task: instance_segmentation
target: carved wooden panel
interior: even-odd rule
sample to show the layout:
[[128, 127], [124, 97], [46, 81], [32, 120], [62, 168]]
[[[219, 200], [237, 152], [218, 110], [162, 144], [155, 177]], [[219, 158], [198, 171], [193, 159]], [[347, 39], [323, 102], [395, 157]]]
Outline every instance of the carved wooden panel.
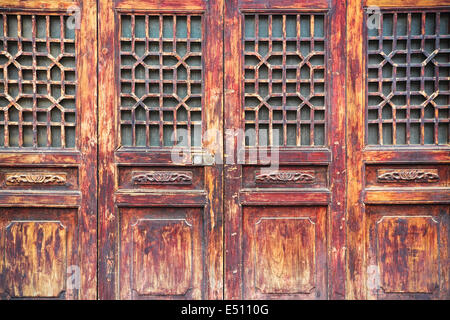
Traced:
[[[98, 47], [97, 42], [97, 0], [55, 0], [21, 1], [0, 0], [0, 299], [97, 299], [97, 160], [98, 121], [97, 68]], [[74, 280], [73, 286], [65, 285], [68, 279]]]
[[143, 189], [183, 190], [203, 190], [204, 186], [204, 169], [201, 167], [191, 167], [180, 169], [168, 167], [121, 166], [119, 169], [119, 189]]
[[156, 184], [156, 185], [163, 184], [170, 184], [177, 185], [188, 184], [192, 184], [193, 177], [191, 171], [135, 171], [132, 175], [132, 182], [137, 185]]
[[440, 187], [445, 187], [450, 185], [450, 167], [444, 164], [412, 164], [408, 165], [402, 164], [370, 164], [365, 166], [365, 183], [367, 188], [377, 187], [394, 188], [399, 187], [403, 188], [408, 187], [419, 187], [423, 188]]
[[368, 28], [367, 49], [368, 68], [367, 85], [367, 143], [374, 145], [404, 145], [449, 144], [449, 104], [450, 99], [449, 76], [450, 66], [449, 62], [450, 36], [449, 21], [450, 13], [445, 10], [419, 10], [398, 11], [386, 10], [381, 13], [380, 29]]
[[0, 184], [4, 189], [11, 190], [17, 190], [22, 189], [43, 191], [44, 190], [76, 190], [79, 185], [78, 168], [65, 168], [47, 167], [33, 168], [16, 166], [15, 168], [0, 167]]
[[203, 274], [202, 221], [199, 210], [193, 209], [149, 208], [121, 210], [122, 221], [121, 225], [122, 235], [121, 247], [122, 267], [122, 283], [121, 294], [122, 298], [145, 299], [175, 298], [180, 299], [201, 298], [203, 293], [201, 289]]
[[70, 281], [74, 286], [67, 288], [68, 276], [80, 269], [80, 264], [78, 260], [76, 247], [78, 243], [76, 232], [77, 226], [75, 211], [65, 209], [47, 209], [15, 208], [1, 210], [0, 227], [0, 249], [2, 253], [0, 261], [0, 298], [50, 298], [55, 299], [78, 298], [79, 283]]
[[60, 174], [52, 173], [54, 174], [25, 173], [17, 172], [19, 173], [6, 174], [6, 185], [22, 185], [26, 184], [37, 185], [65, 185], [67, 182], [67, 177], [65, 173]]
[[255, 182], [258, 184], [262, 184], [266, 183], [273, 184], [310, 184], [314, 183], [316, 179], [314, 171], [309, 170], [305, 171], [283, 170], [277, 170], [266, 172], [268, 170], [261, 170], [255, 177]]
[[435, 182], [439, 181], [440, 177], [439, 177], [437, 169], [427, 169], [429, 170], [421, 169], [381, 169], [376, 173], [378, 174], [377, 178], [379, 182]]
[[243, 187], [246, 188], [313, 188], [325, 188], [328, 186], [327, 167], [323, 166], [289, 166], [281, 165], [278, 170], [271, 170], [268, 168], [263, 169], [257, 166], [244, 166], [242, 176]]
[[75, 148], [75, 135], [77, 119], [76, 104], [77, 72], [76, 67], [76, 46], [75, 31], [67, 27], [68, 15], [18, 14], [1, 13], [0, 18], [0, 147], [37, 148], [41, 147], [64, 148]]
[[408, 206], [392, 205], [390, 206], [369, 206], [367, 210], [369, 215], [368, 222], [368, 253], [367, 286], [370, 296], [381, 298], [417, 298], [422, 299], [445, 297], [449, 286], [445, 281], [449, 269], [448, 258], [448, 229], [449, 217], [448, 206], [431, 205], [427, 206]]
[[325, 225], [326, 207], [266, 207], [262, 208], [254, 207], [245, 207], [244, 212], [244, 293], [245, 299], [303, 298], [302, 299], [326, 298], [325, 276], [326, 254], [326, 236]]
[[170, 147], [174, 145], [187, 146], [201, 146], [202, 114], [202, 15], [175, 15], [169, 14], [153, 15], [121, 14], [120, 19], [121, 30], [120, 39], [120, 105], [121, 145], [132, 147]]
[[311, 14], [244, 14], [244, 69], [245, 95], [244, 100], [246, 140], [246, 146], [320, 146], [325, 145], [326, 107], [326, 70], [325, 55], [327, 43], [325, 39], [326, 17], [323, 13]]

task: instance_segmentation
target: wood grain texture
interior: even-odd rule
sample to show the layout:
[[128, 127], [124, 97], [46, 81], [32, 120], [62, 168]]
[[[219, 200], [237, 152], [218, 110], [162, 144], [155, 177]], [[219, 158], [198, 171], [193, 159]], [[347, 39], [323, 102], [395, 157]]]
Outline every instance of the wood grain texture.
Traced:
[[[99, 295], [101, 299], [116, 299], [125, 297], [129, 299], [174, 299], [178, 298], [207, 299], [219, 299], [223, 297], [223, 281], [222, 200], [222, 169], [220, 165], [190, 167], [193, 157], [189, 156], [178, 163], [173, 161], [170, 147], [148, 148], [122, 147], [117, 121], [120, 117], [119, 109], [121, 101], [118, 97], [120, 91], [119, 80], [120, 70], [119, 40], [121, 29], [121, 17], [134, 12], [138, 14], [165, 14], [169, 17], [180, 15], [184, 16], [194, 13], [202, 16], [202, 30], [193, 30], [200, 33], [201, 55], [197, 53], [195, 58], [201, 57], [201, 77], [202, 126], [203, 131], [216, 131], [220, 134], [203, 137], [202, 150], [195, 150], [200, 155], [208, 153], [220, 158], [222, 153], [221, 133], [223, 129], [222, 118], [223, 110], [222, 69], [223, 61], [222, 42], [217, 40], [223, 29], [222, 21], [223, 1], [182, 1], [172, 0], [155, 2], [145, 1], [111, 1], [101, 0], [99, 10], [99, 51], [100, 55], [99, 70], [99, 84], [100, 92], [99, 103], [104, 111], [100, 113], [99, 157], [100, 161], [99, 177], [100, 181], [99, 199], [102, 210], [99, 215], [100, 225]], [[200, 232], [198, 228], [191, 236], [196, 244], [192, 246], [192, 250], [197, 250], [200, 237], [205, 245], [205, 255], [200, 268], [194, 257], [191, 263], [195, 271], [196, 278], [188, 291], [183, 295], [184, 287], [168, 289], [168, 284], [160, 283], [156, 286], [154, 277], [165, 276], [148, 274], [140, 278], [145, 284], [136, 284], [140, 289], [135, 292], [133, 288], [129, 288], [129, 283], [134, 277], [125, 256], [117, 256], [116, 252], [125, 240], [120, 238], [117, 231], [119, 227], [119, 207], [136, 208], [135, 214], [139, 215], [143, 207], [158, 207], [201, 208], [198, 214], [203, 218], [194, 221], [203, 221], [204, 229]], [[175, 254], [176, 246], [170, 249], [174, 257], [180, 258], [179, 264], [187, 257], [185, 251]], [[160, 262], [147, 262], [149, 267], [169, 264], [169, 260], [159, 257]], [[187, 237], [186, 230], [183, 226], [174, 236]], [[141, 286], [151, 283], [152, 293]], [[198, 275], [200, 269], [205, 270], [200, 281]], [[161, 125], [159, 141], [164, 139]], [[164, 69], [163, 61], [159, 61], [159, 68]], [[163, 44], [162, 32], [158, 41]], [[165, 278], [172, 282], [179, 278]], [[121, 272], [119, 277], [119, 266], [123, 263], [127, 263], [120, 268]], [[154, 294], [158, 289], [161, 295]], [[194, 209], [186, 209], [188, 213]], [[162, 90], [159, 97], [163, 98]]]
[[6, 251], [4, 270], [6, 277], [4, 285], [9, 289], [9, 294], [12, 298], [17, 297], [42, 297], [55, 298], [60, 296], [65, 291], [67, 248], [67, 239], [65, 227], [58, 221], [13, 221], [5, 227], [5, 253]]
[[330, 189], [332, 199], [328, 213], [328, 219], [329, 228], [328, 235], [330, 239], [329, 255], [329, 299], [344, 299], [346, 292], [345, 261], [347, 253], [346, 215], [347, 185], [348, 180], [346, 158], [349, 144], [346, 140], [346, 120], [350, 112], [346, 104], [346, 71], [347, 61], [341, 58], [346, 56], [346, 48], [354, 46], [346, 37], [346, 32], [345, 28], [348, 23], [346, 15], [347, 9], [347, 2], [334, 0], [331, 5], [329, 29], [330, 41], [329, 62], [330, 84], [331, 131], [328, 136], [332, 157], [329, 169]]
[[346, 299], [365, 299], [365, 291], [364, 254], [364, 247], [360, 245], [363, 241], [364, 233], [365, 205], [361, 200], [363, 178], [362, 167], [362, 157], [364, 125], [364, 96], [365, 62], [363, 52], [364, 35], [365, 35], [362, 4], [360, 0], [348, 0], [347, 5], [347, 49], [346, 84], [347, 116], [346, 120], [347, 164], [347, 192], [346, 213], [347, 217], [346, 230], [347, 243], [346, 266]]
[[[176, 295], [185, 295], [190, 288], [192, 273], [192, 262], [193, 242], [191, 230], [192, 226], [185, 220], [174, 220], [170, 219], [164, 220], [146, 219], [148, 220], [139, 220], [132, 226], [133, 230], [132, 240], [133, 244], [132, 250], [133, 254], [133, 283], [137, 294], [142, 295], [163, 295], [167, 296]], [[180, 244], [184, 244], [183, 249]]]
[[255, 262], [255, 289], [264, 294], [292, 294], [299, 293], [308, 294], [314, 289], [315, 259], [315, 231], [314, 224], [310, 219], [294, 218], [290, 219], [284, 218], [266, 217], [268, 218], [262, 218], [256, 222], [255, 237], [261, 240], [256, 243], [254, 256]]
[[52, 10], [65, 11], [70, 7], [79, 4], [84, 0], [35, 0], [31, 1], [27, 0], [0, 0], [0, 8], [9, 8], [21, 10], [24, 9]]
[[446, 0], [363, 0], [364, 7], [365, 6], [391, 7], [397, 8], [406, 7], [411, 7], [415, 8], [420, 7], [425, 7], [446, 6], [450, 6], [450, 1]]
[[243, 233], [244, 239], [244, 267], [244, 299], [327, 299], [326, 271], [325, 264], [327, 259], [326, 240], [326, 207], [244, 207]]
[[[447, 145], [422, 146], [412, 145], [404, 148], [384, 146], [366, 146], [367, 138], [365, 129], [367, 122], [365, 115], [368, 108], [366, 99], [367, 57], [368, 31], [366, 26], [364, 5], [374, 5], [397, 12], [407, 11], [412, 7], [416, 8], [446, 6], [449, 2], [431, 1], [364, 1], [352, 0], [348, 2], [347, 19], [347, 43], [352, 45], [347, 47], [347, 175], [347, 264], [346, 299], [444, 299], [449, 295], [448, 284], [441, 282], [448, 277], [443, 274], [438, 276], [434, 270], [435, 257], [442, 253], [442, 244], [434, 242], [440, 226], [446, 229], [446, 219], [440, 220], [443, 208], [449, 202], [448, 175], [449, 150]], [[398, 257], [398, 264], [385, 260], [387, 264], [382, 268], [375, 260], [377, 250], [391, 258]], [[419, 275], [415, 268], [429, 268], [428, 276]], [[386, 283], [386, 293], [376, 289], [382, 279]], [[445, 236], [442, 240], [448, 253], [448, 243]], [[431, 219], [411, 216], [426, 216], [430, 214]], [[404, 243], [400, 244], [398, 237], [404, 237]], [[383, 221], [382, 216], [395, 216]], [[372, 243], [365, 246], [361, 246], [366, 240]], [[400, 216], [409, 216], [404, 222]], [[435, 10], [448, 11], [447, 7]], [[428, 255], [421, 253], [425, 247]], [[408, 252], [414, 252], [412, 257], [408, 257]], [[378, 240], [378, 249], [373, 248]], [[448, 270], [445, 262], [443, 269]], [[439, 221], [435, 224], [429, 221]]]
[[224, 32], [224, 52], [224, 113], [228, 116], [224, 117], [224, 138], [226, 142], [224, 174], [224, 245], [225, 249], [224, 280], [224, 299], [242, 299], [242, 263], [241, 259], [242, 247], [242, 207], [240, 203], [239, 192], [242, 176], [242, 166], [237, 165], [238, 156], [236, 150], [240, 149], [239, 140], [233, 130], [242, 127], [242, 87], [241, 83], [243, 58], [241, 53], [243, 49], [241, 30], [242, 30], [242, 16], [239, 12], [239, 1], [235, 0], [225, 1], [224, 15], [225, 19], [225, 26], [238, 26], [234, 27], [225, 27]]
[[282, 2], [275, 0], [239, 0], [239, 7], [245, 10], [259, 11], [262, 10], [272, 10], [276, 9], [283, 10], [296, 10], [321, 9], [325, 9], [329, 7], [329, 2], [326, 0], [312, 0], [307, 2], [295, 0], [286, 0]]
[[19, 173], [6, 174], [6, 185], [15, 185], [32, 184], [57, 185], [63, 185], [67, 183], [67, 178], [66, 174], [50, 174], [24, 173], [19, 172]]
[[[76, 116], [76, 133], [74, 149], [65, 151], [61, 148], [48, 147], [26, 150], [10, 148], [3, 148], [0, 152], [0, 165], [2, 173], [24, 173], [24, 177], [18, 178], [22, 183], [13, 185], [2, 185], [0, 192], [0, 208], [15, 208], [18, 214], [15, 220], [47, 220], [51, 216], [58, 215], [57, 221], [61, 221], [67, 231], [66, 236], [70, 251], [67, 247], [66, 255], [67, 265], [62, 263], [58, 252], [56, 266], [45, 264], [45, 269], [36, 284], [35, 293], [31, 295], [32, 285], [25, 289], [26, 293], [37, 298], [42, 295], [60, 295], [56, 298], [67, 299], [95, 299], [97, 295], [97, 177], [97, 49], [96, 19], [97, 5], [96, 0], [71, 1], [0, 1], [0, 8], [20, 14], [24, 10], [38, 14], [48, 14], [55, 17], [68, 15], [67, 8], [77, 5], [81, 12], [80, 27], [74, 31], [75, 39], [70, 40], [76, 57], [75, 90], [76, 104], [73, 111]], [[75, 290], [65, 291], [61, 283], [65, 279], [68, 265], [79, 267], [81, 276], [80, 287]], [[51, 227], [43, 233], [49, 246], [46, 250], [54, 253], [56, 232]], [[67, 219], [59, 216], [56, 208], [72, 208]], [[26, 250], [35, 250], [39, 242], [28, 241]], [[34, 262], [22, 272], [29, 273], [39, 266]], [[64, 174], [68, 185], [63, 186]], [[73, 233], [75, 229], [77, 231], [76, 242]], [[41, 213], [49, 213], [47, 217], [42, 217]], [[29, 217], [29, 213], [34, 213], [35, 217]], [[35, 228], [39, 234], [37, 225], [28, 230]], [[41, 281], [50, 282], [44, 285]], [[64, 140], [64, 132], [60, 136]], [[51, 185], [54, 181], [58, 185]], [[24, 79], [18, 79], [19, 83]], [[51, 279], [55, 279], [53, 285]]]
[[97, 62], [98, 58], [97, 51], [97, 0], [84, 0], [81, 4], [81, 14], [80, 29], [77, 35], [80, 45], [78, 49], [80, 58], [78, 62], [79, 87], [77, 93], [79, 97], [77, 106], [80, 111], [80, 128], [79, 149], [82, 155], [79, 174], [80, 188], [82, 195], [82, 202], [80, 208], [81, 244], [80, 249], [80, 271], [82, 275], [80, 299], [97, 299], [97, 194], [98, 190], [97, 185], [97, 146], [98, 142], [97, 137]]
[[99, 92], [98, 103], [102, 110], [99, 114], [99, 132], [98, 139], [99, 167], [98, 174], [99, 180], [98, 205], [101, 209], [98, 216], [99, 222], [99, 249], [98, 274], [99, 278], [98, 295], [100, 299], [112, 300], [118, 297], [116, 290], [118, 280], [116, 276], [118, 268], [116, 253], [117, 249], [117, 236], [115, 227], [118, 219], [113, 193], [116, 188], [115, 182], [116, 168], [114, 164], [114, 151], [116, 147], [117, 127], [117, 122], [110, 119], [116, 119], [117, 105], [116, 106], [117, 97], [115, 75], [117, 36], [116, 18], [114, 12], [114, 1], [99, 0], [98, 13], [98, 51], [99, 55], [98, 76], [98, 88]]
[[203, 271], [206, 263], [205, 258], [206, 248], [202, 240], [205, 236], [202, 218], [202, 209], [196, 208], [125, 208], [121, 209], [121, 220], [120, 224], [121, 236], [120, 267], [121, 265], [120, 299], [205, 299], [207, 292], [204, 291], [205, 279]]
[[164, 11], [168, 12], [172, 11], [202, 11], [207, 8], [206, 1], [202, 0], [191, 0], [187, 1], [171, 0], [160, 0], [156, 2], [151, 0], [142, 0], [138, 1], [134, 0], [113, 0], [115, 3], [115, 7], [121, 10], [137, 10], [146, 11], [150, 10], [155, 11]]
[[449, 221], [448, 206], [442, 205], [409, 205], [386, 205], [368, 206], [368, 212], [370, 216], [367, 221], [366, 255], [368, 272], [367, 294], [369, 299], [444, 299], [449, 295], [446, 273], [449, 267], [447, 259], [448, 255], [448, 225]]
[[[254, 81], [245, 75], [243, 49], [251, 37], [244, 37], [244, 15], [254, 16], [255, 21], [268, 15], [270, 21], [287, 19], [288, 14], [305, 14], [327, 12], [324, 33], [326, 64], [325, 70], [326, 94], [326, 108], [330, 115], [325, 121], [327, 133], [323, 147], [314, 147], [296, 148], [279, 147], [278, 164], [282, 166], [277, 174], [261, 175], [257, 168], [262, 168], [262, 160], [250, 158], [259, 151], [270, 156], [273, 152], [263, 145], [259, 150], [254, 147], [242, 148], [240, 139], [235, 135], [230, 134], [225, 136], [229, 148], [226, 153], [229, 164], [225, 165], [225, 245], [226, 249], [225, 276], [225, 298], [230, 299], [239, 299], [245, 297], [245, 288], [247, 284], [243, 281], [242, 254], [245, 238], [242, 232], [242, 215], [249, 206], [258, 206], [258, 210], [265, 210], [266, 206], [280, 206], [280, 214], [289, 213], [295, 206], [310, 205], [329, 205], [328, 228], [325, 235], [332, 237], [333, 246], [327, 248], [325, 260], [329, 260], [328, 274], [330, 279], [325, 296], [334, 299], [344, 298], [345, 294], [345, 147], [344, 139], [345, 131], [345, 61], [339, 58], [345, 55], [345, 19], [346, 5], [341, 1], [314, 1], [306, 3], [298, 1], [277, 2], [271, 1], [226, 1], [225, 8], [225, 25], [238, 27], [225, 29], [225, 132], [238, 128], [244, 129], [244, 85]], [[315, 178], [303, 176], [296, 168], [310, 165], [324, 165], [326, 169], [317, 170]], [[269, 29], [269, 38], [276, 32], [280, 32], [280, 43], [286, 35], [286, 29], [275, 30], [275, 23]], [[237, 163], [236, 159], [245, 159], [246, 166], [230, 164]], [[273, 115], [269, 114], [269, 124], [273, 119]], [[255, 238], [256, 234], [251, 234], [246, 237]], [[265, 280], [270, 288], [269, 276]], [[294, 188], [301, 190], [305, 192], [294, 192]], [[241, 39], [249, 39], [245, 44]], [[281, 145], [286, 145], [285, 137]], [[323, 292], [321, 296], [316, 298], [324, 299]], [[300, 295], [296, 298], [309, 298]], [[254, 299], [256, 295], [248, 295]]]
[[0, 262], [0, 298], [5, 299], [76, 299], [80, 298], [79, 288], [67, 286], [69, 273], [67, 268], [79, 265], [79, 227], [76, 209], [24, 208], [0, 208], [0, 250], [4, 253]]
[[377, 221], [377, 243], [381, 280], [380, 287], [386, 293], [432, 293], [438, 286], [438, 222], [431, 217], [427, 216], [411, 217], [394, 217], [384, 217]]

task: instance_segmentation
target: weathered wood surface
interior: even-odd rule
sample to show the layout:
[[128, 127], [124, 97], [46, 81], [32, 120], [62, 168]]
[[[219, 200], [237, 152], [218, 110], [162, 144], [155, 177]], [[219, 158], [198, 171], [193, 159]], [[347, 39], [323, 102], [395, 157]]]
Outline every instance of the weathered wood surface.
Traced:
[[[139, 14], [158, 14], [163, 11], [166, 16], [160, 16], [159, 53], [163, 57], [163, 38], [164, 18], [182, 17], [191, 14], [201, 15], [203, 28], [194, 32], [201, 34], [201, 52], [195, 56], [202, 58], [202, 131], [218, 131], [216, 135], [204, 136], [201, 153], [207, 153], [222, 157], [223, 110], [222, 70], [223, 60], [221, 35], [223, 28], [223, 1], [188, 1], [168, 0], [156, 2], [152, 1], [114, 1], [101, 0], [98, 13], [100, 42], [99, 47], [99, 104], [102, 111], [100, 115], [99, 156], [100, 161], [99, 178], [100, 225], [99, 236], [100, 249], [99, 272], [99, 295], [101, 299], [127, 298], [144, 299], [223, 299], [222, 184], [222, 166], [218, 164], [213, 166], [193, 165], [191, 157], [185, 158], [183, 164], [175, 163], [169, 147], [165, 148], [162, 127], [158, 139], [160, 147], [151, 149], [136, 148], [122, 145], [120, 128], [117, 124], [121, 116], [118, 112], [120, 106], [120, 71], [119, 36], [122, 18], [128, 15], [132, 16], [132, 31], [135, 27], [135, 10], [140, 8]], [[158, 68], [168, 68], [163, 59], [158, 62]], [[189, 79], [176, 82], [185, 85], [192, 85]], [[173, 44], [177, 42], [177, 35], [170, 34]], [[190, 37], [191, 25], [187, 24], [186, 34]], [[161, 274], [158, 270], [168, 269], [174, 271]], [[172, 47], [169, 54], [176, 55], [176, 48]], [[145, 32], [147, 41], [151, 43], [149, 34]], [[161, 102], [166, 99], [160, 91]], [[133, 251], [136, 257], [129, 256]], [[133, 74], [132, 81], [137, 81]]]
[[[43, 14], [48, 19], [71, 14], [67, 10], [78, 6], [82, 17], [74, 39], [45, 40], [44, 46], [49, 52], [53, 44], [73, 45], [76, 71], [75, 116], [75, 148], [66, 148], [65, 116], [60, 120], [24, 116], [28, 110], [10, 88], [32, 84], [30, 98], [36, 112], [40, 81], [37, 62], [21, 66], [19, 57], [29, 41], [32, 51], [37, 48], [38, 29], [27, 40], [21, 23], [16, 25], [17, 35], [2, 36], [1, 54], [14, 61], [18, 79], [9, 78], [9, 71], [2, 66], [1, 82], [7, 104], [0, 111], [0, 187], [0, 290], [1, 299], [338, 299], [450, 299], [449, 225], [450, 145], [439, 143], [438, 125], [448, 123], [448, 106], [440, 104], [433, 113], [433, 144], [425, 145], [425, 105], [420, 114], [419, 144], [410, 144], [410, 131], [406, 135], [407, 144], [399, 146], [395, 135], [392, 146], [383, 144], [383, 125], [397, 122], [395, 111], [391, 120], [383, 118], [382, 109], [369, 108], [369, 79], [380, 88], [391, 78], [370, 76], [369, 69], [369, 42], [383, 38], [369, 37], [365, 12], [368, 5], [406, 15], [412, 10], [434, 13], [449, 14], [449, 0], [290, 0], [286, 1], [264, 0], [34, 0], [0, 0], [0, 17]], [[189, 127], [195, 120], [176, 112], [167, 118], [168, 101], [172, 98], [191, 113], [189, 98], [200, 99], [202, 133], [215, 130], [217, 134], [205, 135], [193, 153], [176, 162], [166, 140], [165, 128]], [[448, 79], [434, 71], [432, 94], [420, 89], [431, 100], [448, 91]], [[369, 144], [368, 110], [378, 110], [376, 121], [379, 145]], [[137, 112], [146, 102], [136, 91], [144, 86], [148, 98], [157, 98], [157, 105], [146, 106], [144, 118], [138, 119]], [[259, 152], [272, 158], [278, 151], [278, 169], [268, 170], [263, 160], [250, 158]], [[254, 127], [255, 144], [248, 144], [235, 132]], [[61, 148], [52, 147], [52, 127], [61, 127]], [[449, 38], [432, 29], [434, 45], [445, 46]], [[38, 127], [46, 124], [46, 147], [38, 146]], [[122, 124], [133, 127], [129, 145], [123, 144]], [[195, 161], [209, 154], [225, 162], [212, 165]], [[73, 269], [81, 275], [78, 288], [67, 287]], [[273, 151], [273, 128], [282, 127], [278, 150]], [[179, 78], [171, 59], [186, 70], [186, 79]], [[48, 61], [59, 64], [63, 73], [73, 70], [53, 56]], [[150, 19], [156, 17], [160, 30], [151, 36]], [[199, 18], [202, 30], [193, 30], [187, 21]], [[423, 25], [415, 31], [425, 35], [427, 18], [422, 14]], [[48, 79], [49, 97], [59, 81]], [[145, 131], [144, 143], [139, 146], [137, 128]], [[179, 43], [186, 44], [187, 57], [177, 51]], [[136, 31], [138, 16], [148, 30]], [[177, 87], [186, 88], [186, 99], [178, 97]], [[124, 106], [123, 96], [134, 99], [138, 103]], [[156, 146], [152, 137], [154, 126], [159, 126]], [[125, 20], [129, 21], [129, 35], [122, 35]], [[134, 61], [132, 66], [121, 63], [124, 55]], [[266, 141], [258, 131], [270, 127]], [[413, 54], [412, 39], [404, 51]], [[305, 78], [301, 71], [304, 65], [310, 68]], [[194, 136], [189, 135], [187, 145], [193, 146]], [[302, 107], [289, 104], [296, 97]], [[190, 39], [191, 32], [197, 32], [198, 40]], [[4, 33], [10, 22], [2, 20]], [[15, 105], [17, 116], [7, 110]], [[426, 79], [423, 69], [416, 78]], [[28, 70], [34, 80], [25, 79]], [[257, 107], [246, 102], [258, 100]], [[142, 66], [144, 75], [135, 75]], [[35, 52], [27, 56], [37, 61]], [[410, 78], [405, 90], [411, 90]], [[149, 89], [157, 83], [158, 91]], [[52, 33], [50, 25], [44, 33]], [[199, 65], [189, 65], [194, 59]]]
[[[366, 116], [367, 104], [367, 42], [368, 31], [364, 16], [365, 6], [376, 6], [397, 12], [407, 13], [412, 9], [421, 11], [430, 8], [448, 13], [448, 8], [436, 9], [449, 5], [449, 1], [393, 1], [375, 0], [359, 1], [348, 1], [347, 20], [347, 176], [347, 222], [346, 299], [447, 299], [450, 295], [448, 279], [449, 262], [441, 259], [448, 255], [447, 229], [449, 213], [448, 164], [450, 159], [448, 144], [438, 145], [436, 137], [433, 145], [424, 145], [422, 127], [420, 133], [422, 146], [412, 145], [391, 148], [381, 145], [367, 145]], [[425, 21], [419, 31], [425, 33]], [[436, 270], [436, 266], [442, 267], [441, 271]]]
[[[42, 147], [35, 149], [20, 145], [20, 148], [0, 148], [0, 163], [2, 182], [0, 189], [0, 236], [0, 252], [7, 252], [7, 257], [2, 257], [0, 295], [5, 298], [97, 299], [97, 114], [97, 49], [96, 0], [68, 1], [0, 1], [0, 9], [3, 13], [15, 15], [26, 14], [62, 16], [68, 17], [72, 13], [67, 10], [72, 6], [78, 7], [81, 15], [79, 29], [74, 30], [74, 40], [64, 40], [68, 45], [73, 44], [73, 54], [76, 58], [76, 77], [72, 80], [76, 83], [75, 102], [75, 137], [74, 148], [65, 150], [65, 134], [61, 132], [61, 148]], [[17, 37], [33, 37], [27, 41], [36, 43], [37, 31], [22, 29], [19, 23]], [[75, 286], [68, 288], [67, 283], [74, 271], [79, 279]], [[25, 137], [25, 131], [19, 130], [19, 142]], [[31, 135], [36, 137], [37, 126], [33, 126]], [[36, 80], [36, 62], [32, 63], [34, 75]], [[61, 70], [65, 70], [64, 62], [60, 60]], [[30, 121], [20, 117], [18, 121]], [[63, 24], [60, 30], [67, 30]], [[9, 22], [2, 21], [6, 27]], [[24, 101], [18, 100], [19, 106]], [[32, 87], [34, 96], [36, 88]], [[49, 136], [47, 142], [53, 139]], [[52, 84], [59, 84], [53, 80]]]

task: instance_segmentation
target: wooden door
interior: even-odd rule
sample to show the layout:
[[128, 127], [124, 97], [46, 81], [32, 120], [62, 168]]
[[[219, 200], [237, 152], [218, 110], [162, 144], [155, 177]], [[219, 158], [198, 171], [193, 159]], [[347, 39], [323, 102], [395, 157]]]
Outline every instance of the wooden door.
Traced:
[[96, 46], [96, 2], [91, 0], [75, 1], [56, 0], [28, 1], [7, 1], [0, 1], [0, 253], [0, 298], [5, 299], [96, 299], [96, 267], [97, 219], [96, 195], [97, 191], [96, 72], [97, 55]]
[[450, 2], [446, 0], [159, 0], [54, 0], [24, 1], [0, 0], [0, 299], [394, 299], [450, 299], [450, 169], [450, 87]]
[[99, 15], [99, 117], [99, 205], [100, 233], [99, 294], [102, 299], [219, 299], [223, 297], [222, 218], [222, 166], [218, 160], [222, 153], [222, 86], [223, 64], [222, 47], [223, 1], [191, 0], [136, 1], [124, 0], [114, 1], [100, 0]]
[[344, 297], [345, 253], [344, 249], [345, 223], [345, 64], [345, 1], [270, 1], [228, 0], [226, 4], [225, 17], [225, 177], [225, 297], [229, 299], [335, 299]]
[[377, 0], [355, 1], [348, 1], [347, 30], [347, 61], [347, 98], [348, 106], [347, 129], [348, 160], [347, 164], [348, 180], [348, 233], [347, 298], [354, 299], [446, 299], [450, 298], [449, 231], [449, 164], [450, 159], [449, 138], [449, 77], [450, 1], [389, 1]]

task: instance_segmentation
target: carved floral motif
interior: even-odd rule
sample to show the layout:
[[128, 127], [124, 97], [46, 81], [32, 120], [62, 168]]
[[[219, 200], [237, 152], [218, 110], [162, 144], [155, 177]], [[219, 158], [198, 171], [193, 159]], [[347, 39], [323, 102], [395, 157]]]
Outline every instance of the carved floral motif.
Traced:
[[434, 182], [439, 181], [439, 177], [437, 169], [397, 169], [387, 170], [383, 169], [377, 171], [377, 180], [380, 182]]
[[275, 172], [263, 173], [256, 175], [255, 180], [256, 183], [273, 183], [278, 184], [291, 183], [306, 184], [315, 182], [315, 178], [314, 171], [273, 171]]
[[6, 174], [6, 184], [9, 185], [33, 184], [58, 185], [62, 185], [66, 184], [67, 180], [66, 175], [60, 174], [51, 174], [29, 173], [16, 173], [12, 174]]
[[139, 172], [133, 173], [132, 178], [132, 182], [135, 184], [139, 184], [143, 185], [148, 184], [191, 184], [193, 179], [192, 172], [186, 171], [175, 172], [173, 171], [149, 171], [147, 172]]

